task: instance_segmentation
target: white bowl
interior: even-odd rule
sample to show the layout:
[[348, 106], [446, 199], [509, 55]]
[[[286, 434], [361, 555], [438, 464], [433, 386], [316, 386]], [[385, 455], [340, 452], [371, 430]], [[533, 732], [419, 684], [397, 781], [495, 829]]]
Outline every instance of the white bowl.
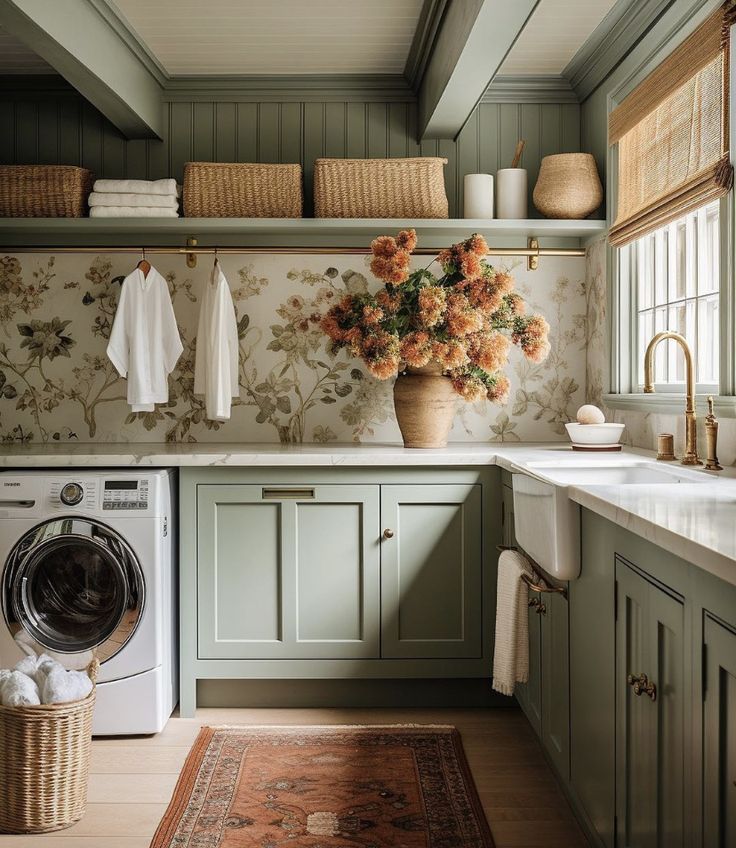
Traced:
[[618, 423], [590, 424], [582, 424], [575, 422], [565, 424], [570, 439], [574, 444], [594, 446], [613, 445], [619, 443], [625, 425]]

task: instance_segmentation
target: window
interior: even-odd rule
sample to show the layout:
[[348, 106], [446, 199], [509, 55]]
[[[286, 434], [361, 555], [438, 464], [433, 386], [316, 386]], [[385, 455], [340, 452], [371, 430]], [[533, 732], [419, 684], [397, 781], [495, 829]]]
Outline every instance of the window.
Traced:
[[[665, 330], [679, 332], [687, 339], [693, 351], [699, 392], [717, 394], [719, 390], [720, 282], [720, 240], [719, 201], [715, 201], [674, 221], [631, 243], [628, 256], [630, 295], [634, 325], [631, 329], [632, 351], [634, 358], [632, 380], [634, 391], [641, 391], [644, 379], [643, 366], [645, 349], [655, 333]], [[677, 345], [664, 343], [655, 352], [655, 387], [657, 391], [682, 390], [685, 379], [685, 365], [682, 353]]]

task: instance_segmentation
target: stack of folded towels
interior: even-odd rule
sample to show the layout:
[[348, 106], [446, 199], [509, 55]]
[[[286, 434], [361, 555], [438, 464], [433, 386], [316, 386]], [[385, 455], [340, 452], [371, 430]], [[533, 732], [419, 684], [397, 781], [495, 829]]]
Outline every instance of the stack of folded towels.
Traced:
[[65, 669], [60, 663], [45, 654], [28, 656], [19, 661], [13, 670], [0, 670], [0, 704], [9, 707], [17, 707], [64, 703], [80, 700], [86, 697], [92, 690], [93, 684], [86, 672]]
[[93, 191], [89, 196], [90, 217], [178, 217], [178, 188], [175, 179], [164, 179], [152, 181], [140, 180], [119, 180], [101, 179], [94, 182]]

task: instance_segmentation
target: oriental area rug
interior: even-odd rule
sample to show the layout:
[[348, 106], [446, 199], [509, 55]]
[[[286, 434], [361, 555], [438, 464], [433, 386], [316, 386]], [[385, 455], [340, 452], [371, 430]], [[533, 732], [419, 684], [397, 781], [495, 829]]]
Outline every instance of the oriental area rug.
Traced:
[[168, 809], [154, 837], [151, 848], [359, 848], [493, 848], [493, 842], [464, 753], [458, 730], [448, 726], [355, 726], [279, 727], [203, 727], [189, 754]]

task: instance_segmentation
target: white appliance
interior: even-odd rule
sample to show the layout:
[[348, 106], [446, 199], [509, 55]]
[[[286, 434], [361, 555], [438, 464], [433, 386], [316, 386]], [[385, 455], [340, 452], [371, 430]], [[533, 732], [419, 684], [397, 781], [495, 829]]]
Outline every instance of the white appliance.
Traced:
[[115, 470], [11, 471], [0, 474], [0, 553], [2, 618], [0, 622], [0, 668], [13, 666], [23, 655], [22, 645], [53, 656], [69, 668], [85, 668], [94, 655], [101, 661], [93, 729], [95, 735], [151, 734], [162, 731], [178, 699], [177, 620], [177, 587], [174, 536], [176, 478], [171, 470]]

